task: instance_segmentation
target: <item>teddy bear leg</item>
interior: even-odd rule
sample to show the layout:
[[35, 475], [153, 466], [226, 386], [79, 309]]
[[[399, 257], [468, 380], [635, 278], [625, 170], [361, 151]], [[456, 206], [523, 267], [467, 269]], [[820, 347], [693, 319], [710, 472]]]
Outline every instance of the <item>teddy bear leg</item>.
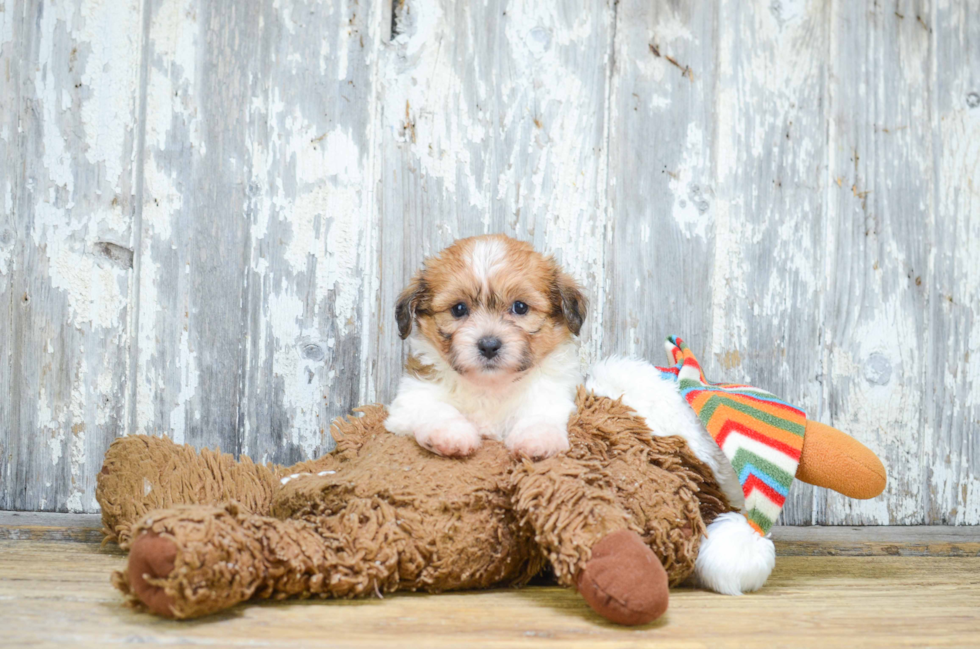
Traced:
[[607, 535], [592, 548], [592, 556], [578, 576], [577, 587], [579, 592], [593, 610], [613, 622], [625, 625], [638, 625], [648, 623], [660, 617], [666, 611], [669, 601], [669, 587], [667, 574], [659, 559], [635, 532], [625, 529]]
[[234, 500], [250, 512], [268, 514], [274, 491], [279, 487], [278, 477], [270, 467], [257, 465], [245, 456], [239, 463], [232, 455], [206, 449], [199, 452], [191, 446], [175, 444], [165, 437], [135, 435], [116, 439], [107, 451], [102, 469], [97, 477], [96, 497], [102, 509], [103, 533], [126, 550], [132, 541], [132, 527], [150, 511], [185, 504], [216, 504]]
[[174, 617], [173, 607], [174, 599], [160, 582], [168, 577], [174, 569], [177, 552], [176, 542], [171, 538], [160, 535], [154, 532], [148, 532], [141, 535], [132, 543], [126, 573], [124, 592], [132, 595], [143, 603], [151, 612], [164, 617]]
[[535, 537], [551, 564], [559, 583], [576, 588], [593, 610], [613, 622], [632, 625], [649, 623], [663, 614], [668, 604], [668, 576], [659, 558], [635, 531], [630, 530], [630, 517], [626, 510], [610, 496], [607, 490], [583, 482], [579, 462], [566, 456], [560, 456], [522, 467], [523, 476], [517, 481], [514, 499], [515, 508], [535, 531]]
[[225, 609], [249, 598], [259, 586], [268, 569], [257, 539], [246, 532], [241, 510], [234, 504], [224, 507], [191, 505], [153, 511], [135, 526], [126, 571], [113, 574], [113, 583], [130, 597], [134, 604], [141, 604], [155, 614], [173, 618], [191, 618]]
[[127, 570], [114, 576], [115, 586], [158, 615], [182, 619], [193, 618], [223, 610], [250, 599], [322, 596], [327, 597], [353, 597], [394, 591], [398, 586], [398, 544], [382, 545], [378, 536], [390, 537], [385, 529], [359, 530], [357, 517], [325, 516], [316, 524], [296, 519], [283, 520], [248, 514], [233, 503], [223, 507], [187, 506], [153, 512], [135, 528]]

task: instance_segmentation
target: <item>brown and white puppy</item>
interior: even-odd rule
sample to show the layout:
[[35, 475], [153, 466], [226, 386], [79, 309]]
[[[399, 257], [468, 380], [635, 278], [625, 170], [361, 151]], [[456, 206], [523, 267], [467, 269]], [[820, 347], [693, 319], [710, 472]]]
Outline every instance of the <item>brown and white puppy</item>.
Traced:
[[546, 458], [568, 448], [567, 420], [574, 408], [575, 388], [582, 380], [576, 340], [586, 314], [586, 301], [578, 285], [550, 258], [535, 252], [530, 245], [500, 234], [461, 239], [437, 255], [427, 260], [397, 301], [396, 316], [401, 338], [409, 338], [410, 355], [385, 427], [392, 433], [415, 436], [419, 444], [443, 456], [465, 456], [475, 451], [483, 437], [503, 440], [508, 448], [534, 458]]

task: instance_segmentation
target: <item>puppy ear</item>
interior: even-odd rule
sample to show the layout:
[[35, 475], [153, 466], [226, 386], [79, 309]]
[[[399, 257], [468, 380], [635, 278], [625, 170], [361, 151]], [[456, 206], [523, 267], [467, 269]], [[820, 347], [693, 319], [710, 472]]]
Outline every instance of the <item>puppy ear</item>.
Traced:
[[425, 291], [425, 283], [420, 274], [416, 274], [408, 285], [401, 293], [396, 304], [395, 312], [400, 338], [405, 340], [411, 332], [416, 313]]
[[556, 287], [560, 302], [560, 307], [568, 328], [573, 335], [579, 335], [582, 326], [587, 314], [587, 300], [577, 283], [568, 275], [563, 272], [558, 272], [556, 279]]

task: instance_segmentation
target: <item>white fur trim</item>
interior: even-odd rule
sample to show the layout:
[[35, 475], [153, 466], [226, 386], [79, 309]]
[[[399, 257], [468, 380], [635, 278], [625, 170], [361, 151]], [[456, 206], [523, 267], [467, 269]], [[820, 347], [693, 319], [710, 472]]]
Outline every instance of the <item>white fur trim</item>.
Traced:
[[717, 481], [733, 507], [740, 509], [744, 506], [744, 498], [740, 484], [731, 463], [705, 429], [691, 407], [680, 394], [677, 381], [663, 378], [660, 371], [648, 361], [612, 356], [595, 364], [586, 381], [586, 388], [601, 396], [606, 396], [614, 399], [622, 397], [623, 402], [643, 417], [655, 436], [679, 436], [685, 439], [694, 454], [711, 469]]
[[707, 536], [703, 537], [696, 563], [693, 579], [698, 586], [723, 594], [736, 595], [757, 590], [765, 584], [775, 565], [775, 550], [772, 540], [759, 535], [741, 514], [730, 512], [719, 516], [707, 527]]

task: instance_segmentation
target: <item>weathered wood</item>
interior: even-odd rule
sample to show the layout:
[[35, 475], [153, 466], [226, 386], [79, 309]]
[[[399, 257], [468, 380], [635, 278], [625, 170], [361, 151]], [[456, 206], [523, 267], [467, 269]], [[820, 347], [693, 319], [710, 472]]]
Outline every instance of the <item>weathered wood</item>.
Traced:
[[[712, 336], [706, 371], [729, 380], [760, 385], [800, 406], [818, 420], [823, 413], [821, 336], [820, 323], [825, 322], [821, 292], [825, 256], [824, 207], [826, 192], [826, 140], [825, 105], [829, 19], [826, 3], [774, 3], [764, 12], [740, 2], [721, 3], [718, 21], [724, 26], [718, 46], [718, 94], [713, 113], [716, 121], [715, 185], [717, 194], [712, 309]], [[812, 486], [796, 483], [784, 508], [783, 523], [812, 523]]]
[[148, 18], [144, 35], [146, 64], [145, 111], [145, 139], [142, 152], [143, 179], [138, 237], [139, 261], [135, 268], [139, 308], [134, 319], [130, 414], [130, 432], [165, 433], [181, 443], [218, 446], [237, 453], [242, 349], [247, 327], [243, 312], [249, 229], [249, 150], [245, 139], [252, 96], [261, 92], [249, 70], [249, 62], [257, 58], [260, 39], [259, 17], [242, 4], [220, 7], [207, 2], [147, 1]]
[[373, 67], [379, 45], [377, 6], [340, 3], [237, 4], [233, 7], [198, 0], [153, 2], [147, 37], [148, 60], [145, 178], [133, 432], [161, 430], [176, 440], [248, 453], [259, 460], [290, 463], [331, 450], [333, 441], [326, 432], [330, 420], [359, 404], [362, 284], [370, 262], [364, 250], [373, 218]]
[[139, 305], [134, 321], [134, 364], [131, 380], [131, 432], [166, 433], [177, 442], [217, 446], [237, 453], [243, 341], [247, 330], [243, 312], [249, 236], [249, 151], [246, 139], [249, 110], [253, 97], [260, 92], [248, 64], [258, 58], [260, 41], [259, 16], [242, 4], [224, 6], [191, 0], [149, 0], [144, 44], [147, 63], [145, 98], [145, 142], [142, 152], [143, 180], [138, 238], [140, 258], [135, 270]]
[[356, 404], [392, 398], [404, 353], [392, 321], [393, 300], [422, 259], [459, 236], [503, 230], [554, 254], [587, 286], [592, 302], [582, 359], [629, 352], [663, 363], [662, 338], [674, 332], [686, 337], [712, 379], [758, 382], [856, 436], [881, 455], [891, 475], [885, 496], [861, 503], [797, 483], [784, 510], [784, 523], [980, 523], [980, 391], [980, 341], [973, 324], [980, 310], [980, 75], [980, 7], [977, 2], [688, 2], [582, 0], [572, 2], [403, 0], [214, 3], [210, 0], [130, 0], [126, 2], [7, 0], [0, 13], [0, 509], [94, 511], [93, 481], [106, 445], [121, 434], [160, 431], [182, 441], [286, 463], [330, 450], [327, 422]]
[[[771, 533], [779, 556], [980, 556], [980, 526], [872, 526], [868, 527], [774, 526]], [[0, 540], [64, 541], [68, 542], [99, 543], [103, 540], [101, 518], [99, 514], [74, 514], [0, 511]]]
[[652, 645], [667, 647], [964, 647], [975, 646], [980, 616], [980, 589], [976, 577], [980, 559], [911, 557], [784, 557], [762, 592], [742, 597], [729, 597], [687, 588], [673, 589], [667, 614], [649, 627], [622, 628], [600, 620], [571, 589], [536, 586], [520, 589], [429, 595], [396, 594], [382, 599], [330, 601], [308, 600], [243, 605], [227, 613], [192, 622], [173, 622], [128, 609], [107, 578], [110, 572], [125, 566], [125, 558], [94, 545], [0, 540], [0, 624], [6, 646], [104, 647], [126, 642], [191, 646], [324, 646], [357, 648], [403, 646], [447, 647], [470, 646], [495, 647], [628, 647]]
[[[527, 0], [475, 3], [428, 0], [397, 2], [394, 38], [385, 56], [381, 186], [383, 196], [379, 246], [380, 280], [375, 312], [370, 326], [378, 335], [368, 352], [372, 360], [377, 397], [390, 400], [402, 367], [402, 349], [392, 315], [396, 298], [422, 260], [460, 237], [500, 231], [534, 242], [538, 248], [552, 253], [592, 292], [593, 304], [601, 306], [597, 289], [603, 285], [606, 71], [611, 44], [612, 10], [605, 3], [588, 0], [550, 4]], [[599, 341], [600, 308], [594, 310], [584, 337], [583, 357], [594, 357]]]
[[676, 3], [664, 1], [624, 0], [617, 4], [615, 42], [611, 73], [608, 180], [610, 234], [605, 248], [607, 282], [602, 313], [602, 354], [634, 354], [664, 365], [663, 339], [668, 335], [682, 335], [701, 359], [711, 343], [716, 210], [720, 209], [715, 194], [713, 163], [715, 139], [714, 114], [717, 73], [715, 63], [718, 28], [717, 3]]
[[828, 105], [827, 261], [825, 275], [824, 363], [825, 421], [853, 434], [879, 452], [890, 473], [886, 497], [860, 503], [823, 491], [816, 493], [814, 518], [866, 522], [917, 523], [934, 522], [928, 515], [930, 480], [923, 474], [923, 461], [930, 451], [932, 434], [925, 416], [936, 394], [928, 371], [935, 342], [930, 310], [933, 256], [939, 252], [929, 231], [934, 215], [934, 171], [930, 112], [933, 71], [929, 4], [916, 2], [898, 9], [840, 2], [832, 9]]
[[374, 299], [372, 288], [378, 263], [373, 251], [377, 220], [375, 169], [378, 132], [378, 60], [381, 44], [380, 2], [314, 2], [264, 3], [260, 51], [249, 64], [249, 75], [255, 78], [257, 91], [251, 100], [247, 141], [250, 170], [250, 246], [243, 319], [247, 322], [241, 372], [243, 376], [239, 410], [239, 433], [243, 452], [263, 461], [291, 464], [332, 450], [329, 422], [368, 400], [361, 392], [364, 376], [365, 305]]
[[980, 185], [980, 2], [937, 3], [928, 26], [935, 59], [931, 124], [936, 168], [934, 216], [930, 224], [935, 248], [929, 252], [933, 278], [928, 286], [932, 346], [926, 359], [927, 379], [923, 423], [929, 434], [922, 463], [929, 467], [925, 521], [932, 523], [977, 524], [980, 520], [980, 354], [977, 348], [980, 341]]
[[27, 0], [0, 5], [0, 298], [3, 311], [0, 320], [0, 508], [92, 511], [94, 478], [108, 442], [124, 432], [128, 352], [127, 320], [131, 304], [132, 230], [137, 153], [141, 7], [138, 1], [121, 6], [77, 0], [57, 4]]
[[771, 530], [778, 557], [799, 556], [947, 556], [980, 557], [980, 526], [872, 526], [866, 527], [776, 526]]
[[49, 541], [101, 544], [104, 537], [102, 533], [101, 516], [97, 514], [71, 514], [36, 512], [0, 512], [0, 540]]

